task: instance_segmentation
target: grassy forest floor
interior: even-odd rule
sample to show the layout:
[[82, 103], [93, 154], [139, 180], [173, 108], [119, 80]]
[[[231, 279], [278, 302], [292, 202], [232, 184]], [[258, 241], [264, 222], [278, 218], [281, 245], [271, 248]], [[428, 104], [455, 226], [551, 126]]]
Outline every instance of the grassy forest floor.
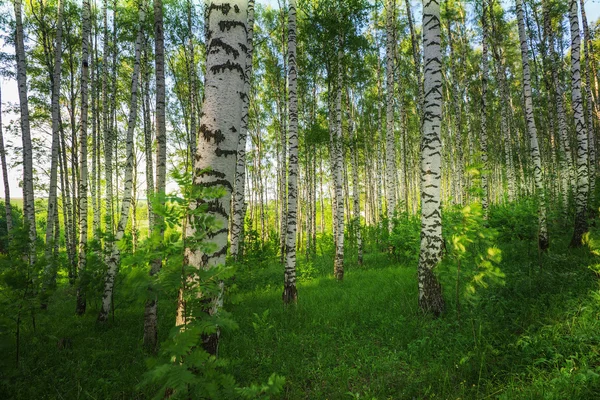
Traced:
[[[390, 255], [388, 246], [368, 235], [364, 265], [357, 266], [355, 249], [349, 239], [344, 282], [334, 281], [331, 237], [320, 238], [317, 254], [310, 262], [299, 256], [298, 304], [284, 308], [281, 301], [282, 271], [276, 253], [265, 249], [249, 254], [229, 286], [226, 305], [240, 329], [223, 332], [219, 356], [230, 361], [225, 368], [242, 385], [265, 381], [273, 371], [287, 379], [281, 399], [592, 399], [600, 397], [600, 294], [597, 277], [589, 267], [599, 262], [588, 247], [568, 250], [568, 227], [555, 221], [551, 228], [551, 251], [539, 258], [534, 234], [527, 230], [532, 216], [520, 218], [518, 213], [508, 222], [506, 213], [490, 220], [490, 225], [498, 224], [497, 245], [502, 251], [501, 269], [505, 275], [504, 284], [481, 289], [474, 302], [455, 295], [455, 282], [447, 275], [443, 280], [448, 311], [438, 320], [421, 314], [417, 302], [416, 264], [413, 252], [396, 249]], [[74, 318], [75, 292], [64, 279], [51, 299], [49, 310], [37, 312], [34, 331], [32, 321], [23, 320], [19, 368], [15, 368], [14, 332], [0, 332], [0, 399], [144, 399], [152, 396], [136, 387], [146, 369], [147, 354], [142, 349], [143, 303], [130, 293], [125, 277], [116, 290], [114, 320], [104, 327], [94, 322], [100, 305], [92, 300], [85, 317]], [[165, 338], [174, 321], [175, 301], [164, 299], [159, 303], [160, 339]], [[404, 229], [404, 242], [414, 247], [418, 238], [418, 229]], [[69, 338], [69, 346], [61, 346], [62, 338]], [[457, 313], [457, 298], [462, 305]]]

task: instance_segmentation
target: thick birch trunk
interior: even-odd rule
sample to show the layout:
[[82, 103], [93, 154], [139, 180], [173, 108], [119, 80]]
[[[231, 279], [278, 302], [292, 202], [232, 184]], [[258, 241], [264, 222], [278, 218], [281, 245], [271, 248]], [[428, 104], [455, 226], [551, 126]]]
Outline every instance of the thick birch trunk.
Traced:
[[124, 180], [124, 188], [122, 200], [120, 216], [116, 231], [115, 238], [110, 242], [108, 254], [106, 258], [107, 269], [102, 300], [101, 305], [101, 309], [97, 318], [99, 322], [104, 322], [108, 320], [113, 294], [114, 283], [120, 262], [120, 251], [117, 243], [123, 238], [129, 217], [129, 212], [132, 200], [134, 158], [133, 149], [133, 135], [137, 119], [138, 107], [138, 98], [140, 67], [141, 50], [143, 38], [143, 30], [146, 14], [144, 5], [140, 5], [139, 12], [139, 24], [135, 48], [135, 57], [131, 87], [131, 99], [128, 119], [126, 143], [126, 155], [127, 157]]
[[[193, 185], [197, 188], [221, 188], [225, 193], [219, 198], [197, 198], [191, 200], [185, 231], [185, 242], [184, 263], [193, 267], [206, 270], [224, 265], [227, 251], [228, 227], [235, 170], [239, 131], [241, 127], [245, 66], [247, 12], [246, 5], [242, 2], [231, 3], [220, 1], [211, 1], [208, 5], [209, 19], [205, 90], [205, 96], [202, 108], [203, 112], [200, 123], [199, 145], [195, 159]], [[201, 225], [195, 214], [197, 207], [206, 205], [207, 216], [214, 217], [218, 227], [207, 231]], [[216, 355], [218, 347], [218, 334], [204, 337], [204, 348], [210, 353]], [[222, 303], [222, 297], [205, 300], [206, 312], [216, 314]], [[202, 246], [190, 246], [199, 234], [204, 237]], [[185, 315], [185, 302], [180, 301], [178, 315]], [[213, 246], [210, 252], [205, 251], [207, 245]]]
[[424, 77], [424, 91], [423, 134], [421, 146], [421, 244], [418, 271], [419, 305], [423, 311], [439, 315], [444, 311], [444, 302], [440, 284], [433, 270], [442, 259], [443, 247], [440, 192], [441, 174], [441, 142], [440, 131], [442, 120], [442, 106], [443, 100], [442, 91], [440, 15], [440, 5], [439, 0], [428, 0], [423, 2], [423, 40], [425, 72]]
[[248, 0], [248, 26], [247, 37], [248, 47], [246, 53], [246, 60], [244, 90], [244, 95], [242, 107], [242, 123], [238, 142], [236, 166], [235, 189], [233, 199], [233, 215], [231, 235], [231, 247], [230, 252], [234, 259], [237, 261], [240, 249], [240, 244], [243, 234], [246, 207], [245, 204], [245, 184], [246, 162], [246, 146], [248, 133], [249, 117], [249, 110], [252, 70], [253, 44], [254, 8], [254, 0]]
[[572, 80], [571, 87], [572, 106], [575, 124], [575, 129], [577, 137], [577, 189], [575, 196], [576, 213], [573, 236], [570, 245], [572, 247], [581, 247], [583, 234], [587, 231], [587, 206], [589, 186], [588, 165], [588, 134], [586, 128], [581, 91], [580, 50], [580, 44], [581, 40], [579, 26], [577, 0], [570, 0], [570, 9], [569, 14], [571, 30], [571, 76]]
[[296, 0], [290, 0], [289, 4], [288, 19], [288, 69], [289, 115], [289, 130], [288, 143], [289, 147], [288, 180], [286, 246], [286, 258], [284, 280], [283, 303], [297, 302], [296, 274], [296, 240], [298, 197], [298, 116], [296, 47]]
[[538, 216], [539, 227], [538, 238], [538, 243], [540, 250], [545, 251], [549, 245], [547, 226], [546, 205], [541, 158], [541, 154], [538, 142], [537, 131], [534, 114], [532, 97], [531, 78], [529, 63], [529, 52], [524, 18], [523, 4], [523, 0], [516, 0], [516, 8], [518, 21], [521, 50], [523, 73], [523, 85], [525, 105], [525, 113], [527, 129], [530, 141], [530, 148], [534, 169], [534, 179], [539, 203]]

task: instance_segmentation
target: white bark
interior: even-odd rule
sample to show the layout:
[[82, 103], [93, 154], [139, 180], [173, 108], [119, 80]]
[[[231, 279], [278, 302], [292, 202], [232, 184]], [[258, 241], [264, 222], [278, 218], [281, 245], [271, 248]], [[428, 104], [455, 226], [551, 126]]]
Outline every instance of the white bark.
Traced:
[[588, 134], [586, 128], [581, 90], [580, 51], [580, 42], [581, 42], [579, 25], [577, 0], [570, 0], [570, 9], [569, 14], [571, 30], [571, 79], [572, 77], [571, 90], [572, 106], [575, 124], [575, 129], [577, 137], [577, 190], [575, 194], [576, 216], [573, 236], [570, 245], [573, 247], [578, 247], [582, 245], [582, 237], [587, 229], [587, 216], [586, 216], [589, 187], [588, 166]]
[[483, 195], [481, 200], [484, 217], [486, 220], [488, 216], [489, 200], [489, 194], [488, 179], [489, 169], [487, 149], [487, 115], [488, 111], [487, 96], [487, 90], [489, 75], [488, 44], [488, 39], [487, 15], [488, 0], [483, 0], [482, 19], [483, 40], [482, 41], [482, 76], [481, 80], [482, 90], [481, 117], [481, 128], [480, 141], [482, 166], [481, 181]]
[[64, 2], [62, 0], [58, 0], [58, 10], [56, 30], [56, 38], [54, 59], [53, 84], [51, 98], [52, 128], [51, 161], [50, 177], [48, 201], [47, 224], [45, 235], [46, 242], [45, 255], [46, 260], [44, 286], [44, 291], [53, 278], [55, 265], [55, 261], [52, 256], [52, 242], [55, 234], [54, 230], [58, 228], [58, 220], [53, 218], [57, 215], [57, 209], [58, 205], [57, 198], [58, 150], [59, 152], [60, 130], [60, 120], [59, 116], [60, 110], [60, 86], [62, 54], [62, 26]]
[[[86, 267], [88, 225], [87, 220], [88, 202], [87, 204], [88, 186], [87, 145], [88, 113], [88, 91], [89, 57], [90, 17], [90, 5], [89, 0], [84, 0], [82, 8], [82, 52], [81, 75], [81, 104], [79, 148], [79, 187], [78, 194], [79, 216], [78, 270], [79, 277]], [[80, 284], [77, 290], [77, 305], [76, 312], [80, 315], [85, 313], [86, 305], [85, 295]]]
[[523, 73], [523, 86], [525, 105], [525, 113], [527, 129], [529, 135], [531, 156], [533, 160], [534, 174], [534, 180], [539, 203], [538, 216], [539, 230], [538, 235], [538, 244], [540, 249], [544, 251], [549, 247], [547, 224], [545, 192], [543, 181], [543, 171], [541, 161], [541, 151], [538, 144], [537, 131], [534, 114], [532, 97], [531, 78], [531, 73], [530, 73], [527, 35], [525, 29], [525, 20], [522, 0], [516, 0], [516, 7], [521, 48], [521, 52]]
[[13, 227], [12, 214], [12, 210], [10, 198], [10, 187], [8, 179], [8, 169], [6, 159], [6, 155], [5, 151], [3, 134], [2, 115], [2, 109], [1, 90], [0, 92], [0, 161], [2, 165], [2, 170], [4, 187], [5, 203], [5, 208], [7, 228], [7, 234], [10, 236]]
[[441, 213], [440, 185], [441, 181], [441, 154], [442, 146], [440, 134], [443, 100], [442, 91], [440, 15], [440, 5], [439, 0], [423, 0], [423, 14], [424, 84], [423, 134], [421, 148], [421, 243], [418, 270], [419, 304], [422, 310], [438, 315], [444, 311], [444, 301], [442, 296], [441, 287], [433, 271], [442, 259], [443, 245]]
[[14, 5], [16, 25], [15, 50], [17, 65], [17, 81], [19, 94], [20, 112], [21, 117], [20, 121], [23, 149], [23, 212], [25, 220], [28, 225], [29, 239], [29, 251], [28, 258], [31, 265], [35, 264], [36, 258], [35, 245], [37, 238], [35, 216], [35, 211], [33, 181], [33, 158], [29, 115], [27, 77], [24, 43], [24, 36], [22, 18], [22, 0], [14, 0]]
[[335, 244], [334, 274], [337, 280], [342, 280], [344, 275], [344, 209], [343, 186], [343, 180], [344, 162], [342, 149], [343, 143], [343, 137], [341, 108], [342, 98], [343, 68], [343, 56], [342, 47], [343, 43], [341, 37], [338, 41], [337, 72], [337, 81], [335, 85], [335, 117], [336, 119], [333, 145], [335, 164], [333, 173], [334, 177], [335, 205], [334, 211], [336, 215]]
[[[208, 5], [209, 20], [204, 102], [202, 108], [203, 112], [200, 123], [200, 133], [194, 167], [193, 184], [196, 189], [205, 188], [223, 189], [224, 193], [220, 198], [196, 198], [191, 201], [185, 232], [186, 246], [184, 256], [184, 263], [199, 269], [210, 269], [224, 264], [227, 250], [228, 228], [239, 132], [241, 128], [242, 106], [242, 95], [244, 90], [247, 12], [245, 2], [211, 1]], [[219, 227], [205, 231], [193, 211], [200, 205], [206, 205], [206, 215], [214, 218]], [[204, 348], [212, 354], [216, 354], [218, 346], [218, 334], [205, 338]], [[216, 299], [206, 299], [209, 306], [207, 312], [217, 313], [221, 299]], [[201, 246], [193, 244], [199, 235], [203, 235], [203, 242]], [[179, 315], [185, 305], [180, 303]], [[207, 251], [207, 246], [213, 247]]]
[[396, 209], [396, 151], [394, 129], [394, 89], [395, 85], [394, 78], [395, 56], [395, 47], [396, 47], [394, 30], [395, 28], [395, 0], [387, 0], [386, 3], [386, 141], [385, 152], [386, 174], [386, 199], [388, 226], [391, 232], [393, 224], [393, 219]]
[[286, 221], [287, 225], [286, 234], [286, 262], [285, 266], [283, 299], [284, 303], [297, 302], [296, 275], [296, 241], [298, 194], [298, 115], [296, 45], [296, 0], [290, 0], [288, 14], [288, 69], [289, 115], [289, 129], [288, 144], [289, 148], [288, 179], [287, 216]]
[[248, 20], [247, 43], [244, 91], [244, 97], [242, 107], [242, 123], [240, 131], [237, 152], [235, 184], [235, 190], [233, 198], [233, 216], [231, 236], [231, 246], [230, 253], [237, 261], [240, 248], [240, 244], [243, 234], [245, 215], [246, 210], [245, 201], [246, 149], [249, 120], [249, 111], [252, 69], [253, 47], [254, 7], [254, 0], [248, 0]]

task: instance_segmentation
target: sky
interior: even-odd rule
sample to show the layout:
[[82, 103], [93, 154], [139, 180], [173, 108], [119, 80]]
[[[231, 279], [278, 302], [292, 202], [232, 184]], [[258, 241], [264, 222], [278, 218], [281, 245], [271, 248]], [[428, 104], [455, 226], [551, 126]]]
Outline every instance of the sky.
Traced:
[[[18, 103], [18, 94], [16, 81], [0, 78], [0, 84], [2, 99], [2, 110], [3, 108], [2, 123], [4, 128], [5, 142], [13, 143], [16, 146], [21, 146], [20, 140], [8, 134], [6, 127], [10, 123], [16, 121], [17, 115], [8, 115], [6, 112], [7, 105]], [[9, 180], [11, 196], [19, 199], [22, 195], [22, 189], [19, 188], [18, 181], [21, 173], [20, 168], [9, 169]], [[590, 23], [597, 21], [600, 17], [600, 0], [585, 0], [585, 4], [587, 16]], [[260, 4], [265, 4], [274, 7], [278, 7], [278, 0], [255, 0]], [[501, 0], [505, 8], [510, 8], [514, 7], [514, 0]], [[421, 0], [411, 0], [415, 10], [420, 10], [420, 6]], [[0, 42], [0, 48], [2, 51], [13, 52], [12, 48], [9, 48]], [[4, 198], [4, 185], [0, 185], [0, 197]], [[421, 19], [417, 16], [415, 16], [417, 21]]]

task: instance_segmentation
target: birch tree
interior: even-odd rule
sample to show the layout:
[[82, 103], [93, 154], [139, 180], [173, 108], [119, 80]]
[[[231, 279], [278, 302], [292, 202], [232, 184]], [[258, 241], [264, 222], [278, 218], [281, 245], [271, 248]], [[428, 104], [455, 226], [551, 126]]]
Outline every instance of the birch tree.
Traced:
[[[155, 52], [156, 98], [156, 105], [155, 109], [156, 117], [156, 139], [157, 143], [156, 166], [156, 188], [159, 201], [161, 205], [165, 205], [164, 195], [166, 188], [166, 172], [167, 150], [166, 125], [166, 100], [164, 38], [163, 7], [162, 0], [154, 0], [154, 18]], [[155, 348], [157, 341], [157, 303], [158, 299], [155, 296], [147, 301], [145, 306], [144, 323], [144, 342], [148, 348]], [[164, 221], [161, 215], [155, 214], [153, 232], [158, 235], [161, 242], [164, 238]], [[158, 258], [152, 261], [151, 266], [150, 275], [155, 275], [160, 271], [162, 264], [162, 259]]]
[[17, 68], [17, 82], [19, 95], [20, 115], [20, 122], [23, 150], [23, 209], [24, 217], [28, 226], [29, 240], [29, 251], [28, 258], [31, 265], [35, 264], [36, 258], [35, 246], [37, 238], [35, 215], [34, 193], [33, 182], [33, 157], [29, 111], [27, 76], [27, 69], [25, 56], [23, 24], [22, 19], [22, 0], [14, 0], [14, 6], [16, 27], [15, 34], [15, 52]]
[[[207, 36], [207, 52], [204, 102], [202, 107], [203, 113], [200, 121], [199, 138], [193, 173], [193, 187], [197, 191], [202, 188], [218, 188], [223, 189], [224, 195], [216, 199], [196, 198], [191, 200], [184, 234], [185, 240], [184, 263], [199, 269], [209, 270], [224, 264], [227, 250], [228, 232], [228, 221], [230, 213], [239, 132], [241, 125], [247, 43], [247, 6], [242, 2], [212, 1], [207, 4], [208, 21]], [[206, 232], [199, 232], [200, 223], [194, 211], [201, 205], [206, 206], [207, 217], [213, 217], [219, 226]], [[218, 347], [218, 333], [204, 338], [204, 348], [211, 354], [216, 354]], [[217, 313], [222, 301], [219, 297], [206, 300], [207, 307], [205, 311], [211, 314]], [[203, 235], [205, 243], [201, 246], [193, 244], [197, 235]], [[185, 304], [180, 301], [178, 315], [185, 315]], [[185, 327], [185, 317], [182, 321]], [[212, 246], [211, 250], [205, 250]]]
[[487, 219], [488, 214], [489, 202], [488, 173], [489, 169], [488, 161], [487, 140], [488, 136], [487, 119], [488, 108], [487, 97], [487, 93], [489, 74], [488, 45], [487, 15], [488, 0], [482, 0], [482, 15], [481, 19], [483, 35], [482, 44], [481, 73], [481, 94], [482, 98], [481, 105], [481, 127], [480, 142], [482, 167], [481, 182], [483, 194], [481, 202], [484, 216]]
[[120, 216], [114, 239], [110, 241], [106, 259], [107, 271], [105, 276], [105, 280], [100, 312], [98, 316], [98, 321], [103, 322], [107, 321], [109, 314], [113, 295], [114, 283], [120, 262], [120, 251], [118, 242], [123, 238], [128, 221], [130, 208], [132, 201], [133, 179], [134, 160], [133, 143], [134, 132], [137, 119], [140, 66], [140, 62], [143, 38], [143, 30], [146, 14], [145, 4], [139, 4], [139, 23], [135, 47], [135, 55], [131, 86], [131, 99], [127, 126], [126, 149], [126, 154], [127, 158], [125, 171], [124, 184], [124, 189], [121, 206]]
[[63, 0], [58, 0], [58, 6], [56, 32], [54, 62], [51, 99], [52, 129], [51, 158], [50, 181], [49, 185], [48, 204], [47, 223], [45, 235], [46, 244], [45, 255], [46, 261], [44, 287], [48, 286], [53, 278], [55, 265], [55, 261], [52, 256], [52, 248], [51, 244], [54, 238], [54, 232], [58, 227], [58, 219], [56, 219], [58, 205], [57, 196], [57, 189], [58, 159], [60, 135], [60, 106], [59, 102], [60, 98], [60, 90], [62, 58], [62, 27], [64, 3]]
[[240, 248], [240, 244], [243, 234], [245, 215], [246, 210], [245, 201], [246, 159], [246, 148], [248, 132], [250, 95], [252, 70], [253, 44], [254, 12], [254, 0], [248, 0], [248, 23], [246, 60], [244, 90], [244, 97], [242, 107], [242, 123], [239, 135], [239, 141], [237, 150], [236, 173], [233, 200], [233, 216], [231, 236], [231, 247], [230, 252], [234, 259], [238, 259]]
[[[89, 60], [90, 16], [91, 12], [89, 0], [84, 0], [82, 10], [82, 50], [81, 73], [81, 109], [79, 135], [79, 154], [80, 156], [78, 201], [79, 207], [79, 234], [78, 257], [78, 270], [80, 277], [86, 266], [88, 225], [87, 220], [88, 204], [87, 199], [88, 183], [87, 138], [88, 122], [88, 94]], [[76, 311], [79, 316], [85, 313], [86, 305], [85, 295], [80, 282], [77, 292], [77, 302]]]
[[296, 236], [298, 197], [298, 109], [297, 86], [296, 41], [296, 0], [290, 0], [288, 14], [288, 69], [289, 115], [288, 147], [289, 145], [288, 179], [286, 246], [286, 259], [284, 279], [283, 303], [297, 302], [296, 274]]
[[387, 214], [389, 230], [392, 230], [392, 221], [394, 216], [396, 205], [396, 151], [394, 129], [394, 89], [395, 85], [394, 78], [395, 50], [396, 46], [395, 33], [395, 0], [387, 0], [386, 3], [386, 144], [385, 149], [386, 191]]
[[539, 203], [538, 216], [539, 231], [538, 232], [538, 244], [541, 251], [545, 251], [549, 247], [549, 243], [547, 227], [546, 202], [544, 189], [543, 176], [540, 147], [538, 143], [537, 130], [534, 114], [532, 97], [531, 78], [531, 74], [529, 64], [529, 57], [528, 38], [525, 29], [525, 20], [523, 8], [523, 0], [516, 0], [516, 8], [521, 51], [523, 74], [523, 88], [524, 96], [526, 125], [530, 141], [530, 149], [534, 167], [533, 174]]
[[442, 105], [443, 101], [442, 90], [440, 14], [440, 0], [423, 0], [423, 7], [424, 88], [423, 131], [421, 149], [421, 240], [418, 270], [419, 304], [423, 311], [439, 315], [444, 311], [444, 301], [440, 285], [434, 271], [442, 258], [443, 247], [440, 188], [441, 180], [441, 154], [442, 146], [440, 134], [442, 119]]
[[569, 14], [571, 33], [571, 100], [577, 139], [577, 157], [576, 161], [577, 173], [577, 189], [575, 195], [576, 214], [573, 234], [570, 245], [572, 247], [580, 247], [582, 244], [582, 238], [587, 229], [587, 218], [586, 214], [589, 188], [588, 165], [588, 134], [586, 128], [581, 89], [580, 52], [580, 41], [581, 43], [578, 15], [578, 7], [577, 0], [570, 0], [570, 5]]
[[8, 179], [8, 170], [5, 151], [3, 130], [2, 119], [2, 105], [1, 88], [0, 91], [0, 161], [2, 165], [2, 171], [4, 187], [5, 204], [5, 208], [7, 229], [7, 233], [9, 238], [13, 227], [11, 202], [10, 195], [10, 187]]

